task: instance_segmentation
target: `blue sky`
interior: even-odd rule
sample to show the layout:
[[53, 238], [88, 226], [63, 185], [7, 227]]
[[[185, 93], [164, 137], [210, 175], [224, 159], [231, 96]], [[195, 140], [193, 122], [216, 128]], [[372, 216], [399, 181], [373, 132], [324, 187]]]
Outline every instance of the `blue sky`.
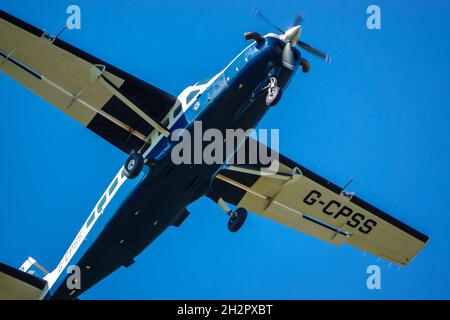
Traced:
[[[179, 1], [97, 0], [57, 1], [1, 0], [1, 8], [55, 35], [65, 23], [67, 6], [75, 3], [81, 7], [82, 30], [64, 32], [63, 39], [173, 94], [178, 94], [186, 86], [218, 72], [247, 45], [242, 34], [247, 31], [272, 32], [271, 28], [252, 15], [251, 9], [255, 4], [283, 29], [289, 27], [296, 13], [301, 11], [306, 18], [301, 38], [333, 55], [331, 65], [309, 56], [313, 71], [307, 75], [298, 73], [278, 106], [270, 111], [260, 126], [266, 128], [280, 128], [280, 152], [341, 186], [356, 173], [358, 177], [349, 188], [366, 200], [430, 236], [429, 244], [410, 265], [402, 269], [348, 246], [337, 248], [252, 214], [243, 229], [235, 235], [226, 229], [227, 217], [206, 198], [190, 206], [191, 215], [180, 228], [170, 228], [141, 254], [131, 268], [119, 270], [81, 297], [91, 299], [196, 299], [249, 298], [262, 299], [373, 299], [450, 298], [449, 182], [450, 144], [450, 74], [448, 54], [450, 50], [450, 4], [446, 1], [271, 1]], [[126, 159], [124, 154], [0, 73], [0, 136], [2, 179], [0, 186], [0, 261], [18, 267], [30, 254], [50, 269], [54, 268], [109, 182]], [[382, 30], [371, 31], [366, 28], [366, 7], [372, 3], [381, 6]], [[377, 263], [382, 271], [382, 290], [368, 290], [366, 268]]]

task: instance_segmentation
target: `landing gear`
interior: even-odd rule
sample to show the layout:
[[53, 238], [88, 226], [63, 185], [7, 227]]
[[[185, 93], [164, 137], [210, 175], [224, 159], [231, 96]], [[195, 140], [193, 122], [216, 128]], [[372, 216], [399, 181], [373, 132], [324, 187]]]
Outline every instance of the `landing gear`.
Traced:
[[132, 152], [129, 156], [124, 166], [124, 172], [127, 178], [132, 179], [136, 178], [138, 176], [142, 169], [144, 164], [144, 160], [141, 154], [136, 152]]
[[282, 94], [281, 88], [277, 86], [277, 80], [274, 76], [270, 79], [270, 83], [268, 87], [268, 92], [266, 98], [266, 105], [270, 107], [275, 105], [280, 101]]
[[234, 211], [230, 209], [223, 199], [219, 198], [216, 203], [224, 210], [224, 212], [228, 214], [230, 218], [228, 222], [228, 228], [230, 232], [237, 232], [242, 226], [246, 220], [247, 216], [247, 210], [243, 208], [239, 208]]
[[230, 232], [237, 232], [242, 226], [246, 220], [247, 216], [247, 210], [243, 208], [239, 208], [235, 211], [231, 211], [228, 213], [230, 217], [228, 224], [228, 228]]
[[308, 61], [307, 60], [302, 58], [300, 64], [301, 64], [303, 73], [309, 73], [310, 69], [310, 65]]

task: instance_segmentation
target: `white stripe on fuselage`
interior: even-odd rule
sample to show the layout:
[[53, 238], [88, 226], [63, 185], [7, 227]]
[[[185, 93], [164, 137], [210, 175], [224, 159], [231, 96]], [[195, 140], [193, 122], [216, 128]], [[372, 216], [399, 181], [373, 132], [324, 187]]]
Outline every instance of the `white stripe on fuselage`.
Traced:
[[[50, 273], [45, 276], [44, 278], [48, 283], [49, 290], [53, 286], [61, 274], [67, 267], [67, 266], [74, 256], [81, 245], [100, 217], [104, 212], [106, 208], [117, 192], [123, 184], [127, 179], [125, 176], [122, 176], [123, 167], [122, 167], [108, 186], [106, 190], [102, 195], [99, 201], [98, 201], [75, 238], [68, 249], [56, 268]], [[115, 182], [117, 178], [117, 184], [114, 188], [110, 194], [110, 188], [112, 188]], [[104, 197], [106, 199], [103, 205], [101, 206], [100, 205]], [[99, 206], [101, 207], [100, 211], [98, 210]], [[92, 215], [96, 215], [93, 218]]]

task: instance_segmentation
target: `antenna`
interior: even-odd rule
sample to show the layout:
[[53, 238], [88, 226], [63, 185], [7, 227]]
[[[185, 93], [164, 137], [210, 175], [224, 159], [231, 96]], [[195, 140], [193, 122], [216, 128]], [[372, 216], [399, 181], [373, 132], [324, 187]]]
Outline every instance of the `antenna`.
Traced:
[[48, 33], [45, 32], [45, 28], [44, 30], [44, 33], [42, 37], [46, 39], [52, 43], [67, 29], [67, 23], [57, 34], [56, 36], [52, 36]]
[[342, 191], [346, 190], [346, 189], [353, 181], [356, 177], [357, 175], [355, 174], [345, 185], [342, 189]]
[[54, 38], [56, 40], [67, 28], [67, 24], [64, 25], [64, 26], [57, 34]]

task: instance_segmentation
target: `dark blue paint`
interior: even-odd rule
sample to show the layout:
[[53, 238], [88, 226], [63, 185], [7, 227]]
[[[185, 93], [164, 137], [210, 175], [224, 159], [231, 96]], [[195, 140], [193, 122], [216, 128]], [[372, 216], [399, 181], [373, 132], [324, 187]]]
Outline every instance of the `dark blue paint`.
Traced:
[[[125, 265], [143, 250], [165, 230], [183, 215], [187, 206], [208, 192], [213, 176], [224, 164], [174, 165], [171, 159], [171, 150], [175, 143], [163, 138], [147, 157], [152, 163], [149, 170], [136, 179], [137, 183], [126, 181], [119, 193], [119, 199], [113, 199], [92, 234], [88, 235], [88, 242], [82, 246], [69, 264], [80, 266], [83, 286], [72, 295], [66, 285], [66, 278], [62, 277], [49, 296], [54, 299], [73, 299], [118, 268]], [[265, 103], [266, 92], [260, 92], [262, 87], [268, 83], [270, 76], [275, 76], [280, 79], [279, 84], [284, 89], [294, 72], [281, 66], [281, 52], [284, 45], [279, 39], [267, 36], [265, 45], [258, 48], [252, 45], [239, 55], [194, 103], [199, 102], [200, 106], [196, 111], [191, 107], [177, 122], [173, 129], [183, 127], [193, 134], [193, 121], [203, 121], [203, 130], [214, 128], [221, 130], [241, 128], [245, 130], [255, 127], [267, 110]], [[136, 211], [140, 212], [137, 216], [133, 215]], [[85, 269], [88, 264], [90, 269]]]

